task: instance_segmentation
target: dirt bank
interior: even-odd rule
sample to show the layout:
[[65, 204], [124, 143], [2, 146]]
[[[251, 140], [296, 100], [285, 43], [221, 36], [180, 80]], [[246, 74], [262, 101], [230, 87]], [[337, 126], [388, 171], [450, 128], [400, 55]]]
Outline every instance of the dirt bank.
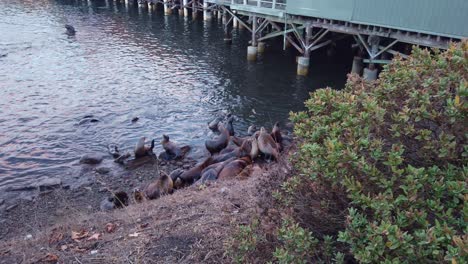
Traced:
[[130, 206], [110, 212], [99, 212], [99, 204], [102, 199], [109, 195], [109, 191], [123, 190], [128, 192], [156, 178], [158, 169], [170, 172], [174, 168], [192, 166], [195, 162], [190, 159], [181, 163], [159, 164], [152, 162], [131, 171], [117, 179], [113, 176], [109, 176], [97, 174], [94, 182], [89, 185], [73, 190], [58, 189], [42, 194], [33, 201], [24, 201], [3, 215], [0, 230], [2, 241], [0, 245], [0, 263], [52, 263], [57, 260], [61, 263], [210, 263], [230, 262], [224, 255], [225, 242], [238, 224], [249, 223], [252, 217], [262, 213], [266, 186], [275, 180], [278, 174], [287, 175], [289, 170], [288, 163], [284, 161], [278, 163], [255, 165], [249, 178], [224, 181], [217, 181], [207, 186], [191, 186], [159, 199], [138, 204], [131, 200]]

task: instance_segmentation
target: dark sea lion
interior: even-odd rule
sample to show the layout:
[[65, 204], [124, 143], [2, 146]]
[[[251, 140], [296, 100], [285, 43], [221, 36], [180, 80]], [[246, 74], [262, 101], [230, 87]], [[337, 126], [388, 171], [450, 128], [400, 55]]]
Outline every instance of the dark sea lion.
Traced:
[[119, 150], [117, 146], [118, 145], [109, 145], [108, 148], [109, 153], [111, 154], [114, 159], [116, 159], [120, 157], [121, 155]]
[[245, 156], [245, 157], [231, 161], [225, 165], [218, 175], [218, 179], [223, 180], [227, 179], [231, 179], [235, 177], [243, 171], [245, 167], [246, 167], [252, 163], [250, 156]]
[[103, 200], [100, 205], [100, 209], [105, 211], [107, 210], [111, 210], [117, 208], [121, 208], [128, 205], [128, 196], [125, 192], [121, 191], [119, 191], [108, 197]]
[[182, 186], [186, 186], [191, 184], [200, 179], [201, 176], [201, 172], [212, 163], [212, 158], [210, 157], [204, 160], [204, 161], [197, 164], [195, 166], [188, 170], [183, 172], [177, 179], [181, 179], [181, 184]]
[[235, 145], [231, 145], [229, 144], [228, 146], [218, 153], [221, 154], [225, 154], [233, 151], [239, 147]]
[[202, 184], [207, 182], [208, 181], [213, 181], [217, 179], [220, 172], [226, 164], [236, 159], [237, 158], [232, 158], [226, 161], [213, 164], [204, 169], [201, 174], [201, 178], [197, 181], [197, 183]]
[[131, 122], [134, 123], [138, 121], [140, 119], [137, 117], [133, 117], [135, 118], [132, 118]]
[[279, 122], [276, 122], [273, 127], [272, 129], [271, 136], [279, 146], [279, 149], [281, 152], [282, 148], [282, 144], [283, 138], [280, 129]]
[[250, 152], [249, 143], [248, 141], [245, 141], [240, 147], [236, 148], [232, 151], [224, 154], [219, 154], [215, 156], [213, 156], [213, 163], [215, 163], [222, 162], [234, 157], [236, 158], [240, 158], [249, 155]]
[[159, 178], [150, 184], [146, 187], [144, 193], [147, 198], [151, 200], [152, 199], [156, 199], [163, 195], [170, 194], [173, 192], [173, 181], [170, 176], [164, 173]]
[[137, 143], [134, 150], [135, 157], [136, 159], [144, 157], [153, 154], [153, 151], [155, 143], [153, 142], [155, 142], [154, 138], [151, 142], [151, 146], [149, 147], [145, 146], [146, 138], [147, 137], [141, 137]]
[[123, 154], [118, 157], [114, 159], [114, 162], [121, 164], [124, 164], [127, 159], [131, 157], [131, 155], [128, 151], [127, 153]]
[[76, 31], [74, 27], [70, 25], [66, 24], [68, 25], [65, 25], [66, 30], [66, 34], [70, 36], [72, 36], [76, 34]]
[[217, 131], [218, 130], [218, 126], [219, 124], [223, 119], [223, 118], [219, 116], [215, 118], [215, 119], [208, 123], [208, 128], [213, 131]]
[[250, 137], [251, 136], [257, 131], [257, 127], [254, 125], [252, 125], [248, 127], [247, 133]]
[[208, 151], [212, 154], [219, 152], [223, 149], [228, 145], [230, 134], [229, 136], [229, 131], [221, 124], [218, 125], [218, 130], [220, 131], [220, 135], [216, 137], [212, 140], [207, 140], [205, 141], [205, 145]]
[[234, 128], [233, 125], [234, 117], [229, 114], [227, 119], [225, 123], [225, 127], [229, 132], [230, 136], [234, 136], [235, 134]]
[[160, 153], [160, 157], [167, 160], [178, 159], [183, 158], [188, 151], [190, 150], [190, 146], [186, 146], [180, 147], [175, 143], [171, 141], [170, 140], [169, 136], [165, 135], [163, 135], [163, 139], [161, 142], [162, 146], [165, 151], [166, 155], [161, 155]]
[[279, 153], [277, 145], [273, 138], [272, 138], [270, 134], [267, 133], [264, 127], [262, 127], [258, 136], [258, 146], [260, 151], [268, 157], [273, 157], [277, 160], [279, 156]]

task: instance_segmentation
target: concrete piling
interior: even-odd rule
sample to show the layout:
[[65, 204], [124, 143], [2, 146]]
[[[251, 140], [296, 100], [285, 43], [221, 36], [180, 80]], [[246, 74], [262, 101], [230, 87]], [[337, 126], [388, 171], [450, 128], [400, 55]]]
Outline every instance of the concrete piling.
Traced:
[[363, 58], [358, 56], [355, 56], [353, 59], [352, 67], [351, 72], [359, 75], [362, 73], [363, 67]]
[[253, 46], [248, 46], [247, 53], [247, 60], [250, 61], [256, 61], [257, 57], [257, 47]]
[[308, 74], [308, 70], [310, 61], [310, 58], [305, 56], [301, 57], [298, 57], [297, 75], [301, 76], [305, 76]]
[[172, 10], [169, 4], [169, 0], [164, 0], [163, 4], [164, 6], [164, 13], [165, 15], [169, 15], [172, 14]]
[[206, 21], [210, 21], [212, 19], [212, 15], [210, 10], [208, 9], [209, 7], [208, 2], [204, 2], [203, 5], [203, 19]]

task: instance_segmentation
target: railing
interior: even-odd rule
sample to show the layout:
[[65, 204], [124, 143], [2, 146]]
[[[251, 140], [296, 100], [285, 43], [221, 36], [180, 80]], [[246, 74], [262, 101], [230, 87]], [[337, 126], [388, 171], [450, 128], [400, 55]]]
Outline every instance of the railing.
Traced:
[[286, 8], [286, 1], [288, 0], [228, 0], [223, 1], [230, 4], [245, 5], [254, 7], [265, 8], [276, 9], [285, 10]]

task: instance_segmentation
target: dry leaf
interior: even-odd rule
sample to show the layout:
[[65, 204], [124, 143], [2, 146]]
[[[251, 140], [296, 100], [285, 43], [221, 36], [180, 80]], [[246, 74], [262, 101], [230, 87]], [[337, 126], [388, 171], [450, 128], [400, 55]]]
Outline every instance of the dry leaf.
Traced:
[[79, 232], [73, 231], [72, 232], [71, 238], [76, 241], [78, 242], [79, 240], [84, 238], [88, 236], [89, 232], [88, 232], [84, 230], [83, 230]]
[[44, 262], [49, 262], [54, 263], [58, 262], [58, 256], [50, 253], [48, 253], [45, 257], [40, 260]]
[[136, 232], [132, 234], [129, 234], [129, 237], [137, 237], [140, 235], [138, 234], [140, 233]]
[[63, 233], [55, 232], [51, 234], [49, 238], [49, 245], [53, 244], [62, 240], [63, 238]]
[[88, 241], [91, 240], [98, 240], [101, 235], [100, 233], [96, 233], [94, 234], [87, 239]]
[[116, 224], [112, 223], [107, 223], [106, 226], [106, 230], [109, 234], [110, 233], [114, 232], [116, 228]]

